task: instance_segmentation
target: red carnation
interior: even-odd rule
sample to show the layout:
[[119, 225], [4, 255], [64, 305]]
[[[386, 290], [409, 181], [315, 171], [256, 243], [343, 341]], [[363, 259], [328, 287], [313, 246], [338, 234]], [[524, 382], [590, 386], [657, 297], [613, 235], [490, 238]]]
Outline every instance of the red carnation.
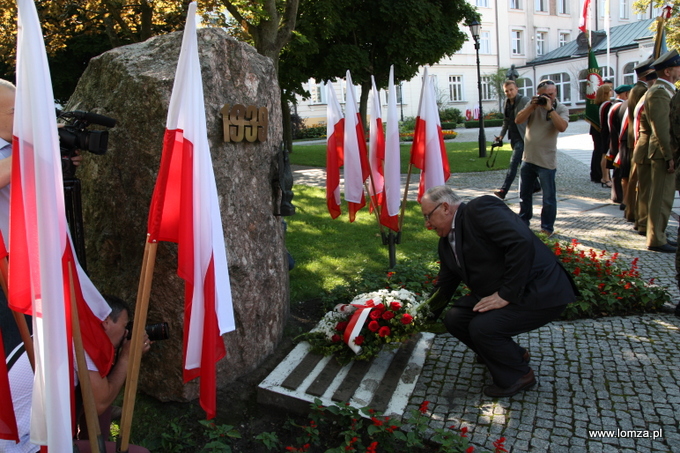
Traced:
[[364, 337], [362, 335], [358, 335], [354, 340], [355, 345], [360, 346], [362, 345], [364, 341]]
[[336, 334], [331, 337], [331, 341], [335, 343], [340, 342], [341, 338], [339, 335]]
[[385, 337], [390, 335], [391, 331], [389, 327], [388, 326], [384, 326], [380, 328], [378, 333], [380, 337]]
[[336, 330], [342, 332], [344, 332], [348, 325], [348, 322], [346, 321], [341, 321], [343, 322], [339, 322], [336, 326]]
[[382, 311], [375, 309], [374, 309], [370, 312], [369, 316], [371, 319], [376, 320], [380, 319], [382, 315]]
[[393, 318], [394, 318], [395, 314], [393, 311], [386, 311], [382, 313], [382, 318], [385, 320], [389, 320]]
[[402, 304], [401, 303], [397, 301], [392, 301], [394, 302], [390, 302], [390, 309], [394, 311], [397, 311], [401, 309], [402, 308]]
[[377, 332], [380, 328], [380, 326], [378, 322], [376, 321], [370, 321], [368, 325], [368, 329], [372, 332]]
[[412, 315], [406, 313], [402, 315], [401, 319], [401, 323], [405, 325], [410, 324], [413, 320], [413, 319]]

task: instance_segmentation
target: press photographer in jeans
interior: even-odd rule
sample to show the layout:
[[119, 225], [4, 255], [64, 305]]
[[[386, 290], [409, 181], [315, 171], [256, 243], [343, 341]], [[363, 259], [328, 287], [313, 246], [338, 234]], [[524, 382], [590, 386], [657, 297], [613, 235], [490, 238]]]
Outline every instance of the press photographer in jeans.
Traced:
[[543, 80], [537, 86], [538, 95], [533, 97], [528, 105], [516, 115], [515, 121], [518, 125], [526, 123], [525, 146], [523, 160], [520, 170], [520, 211], [519, 216], [528, 227], [533, 214], [533, 191], [536, 180], [539, 180], [543, 193], [543, 205], [541, 213], [541, 231], [549, 236], [553, 234], [557, 210], [556, 201], [556, 189], [555, 180], [557, 159], [556, 154], [557, 137], [559, 132], [564, 132], [568, 126], [568, 109], [556, 100], [557, 88], [552, 80]]

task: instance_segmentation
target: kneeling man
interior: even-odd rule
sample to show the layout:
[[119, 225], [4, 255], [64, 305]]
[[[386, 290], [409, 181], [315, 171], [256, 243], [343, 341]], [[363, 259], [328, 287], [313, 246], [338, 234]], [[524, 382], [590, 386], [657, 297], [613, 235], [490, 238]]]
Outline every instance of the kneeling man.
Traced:
[[578, 292], [569, 274], [561, 265], [551, 250], [537, 238], [524, 222], [499, 199], [492, 196], [483, 196], [466, 203], [448, 187], [440, 186], [429, 189], [420, 201], [426, 228], [435, 230], [440, 238], [438, 249], [441, 265], [436, 285], [437, 292], [430, 303], [438, 317], [462, 281], [472, 293], [455, 301], [454, 306], [445, 315], [444, 324], [449, 332], [470, 347], [487, 366], [495, 383], [484, 390], [486, 396], [497, 397], [511, 396], [534, 385], [536, 380], [528, 362], [528, 352], [513, 341], [513, 336], [536, 329], [557, 318], [569, 302], [575, 301]]

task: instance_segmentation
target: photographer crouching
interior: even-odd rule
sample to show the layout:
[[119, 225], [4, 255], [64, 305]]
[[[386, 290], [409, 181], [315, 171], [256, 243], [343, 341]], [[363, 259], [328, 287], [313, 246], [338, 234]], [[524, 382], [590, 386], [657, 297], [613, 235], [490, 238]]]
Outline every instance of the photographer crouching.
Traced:
[[521, 124], [526, 123], [525, 144], [523, 160], [520, 170], [520, 209], [519, 216], [528, 227], [533, 214], [533, 195], [535, 183], [538, 178], [543, 192], [543, 205], [541, 213], [541, 231], [549, 236], [553, 234], [557, 211], [555, 178], [557, 161], [556, 152], [557, 137], [559, 132], [563, 132], [567, 129], [569, 120], [567, 108], [556, 100], [557, 88], [552, 80], [542, 80], [537, 87], [538, 95], [533, 97], [528, 105], [516, 115], [515, 124]]

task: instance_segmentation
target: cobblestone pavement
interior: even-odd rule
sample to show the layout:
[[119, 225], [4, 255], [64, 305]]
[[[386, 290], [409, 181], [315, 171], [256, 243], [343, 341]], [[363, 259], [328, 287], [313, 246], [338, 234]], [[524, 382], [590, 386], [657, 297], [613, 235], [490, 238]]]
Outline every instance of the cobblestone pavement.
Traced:
[[[572, 321], [560, 321], [517, 337], [519, 343], [530, 350], [532, 367], [537, 375], [538, 385], [513, 397], [494, 400], [483, 395], [482, 389], [492, 381], [484, 366], [475, 363], [473, 353], [447, 333], [436, 337], [406, 412], [419, 407], [423, 400], [430, 401], [431, 427], [469, 426], [471, 442], [484, 450], [492, 447], [492, 442], [502, 436], [506, 437], [506, 448], [511, 452], [637, 453], [644, 452], [680, 452], [680, 320], [671, 313], [680, 296], [675, 278], [674, 255], [647, 251], [644, 237], [637, 235], [623, 218], [618, 206], [609, 202], [609, 191], [589, 181], [586, 150], [593, 144], [583, 125], [570, 126], [571, 134], [564, 134], [559, 143], [557, 182], [558, 206], [555, 237], [566, 240], [576, 238], [584, 247], [621, 253], [621, 259], [629, 261], [638, 256], [641, 274], [668, 288], [674, 304], [666, 307], [666, 313]], [[454, 174], [447, 183], [466, 198], [489, 194], [499, 186], [505, 174], [501, 170], [481, 173]], [[323, 170], [297, 169], [294, 176], [297, 184], [323, 184]], [[668, 230], [668, 236], [677, 240], [677, 200]], [[506, 200], [512, 209], [518, 211], [517, 180]], [[534, 200], [533, 228], [539, 229], [540, 200]], [[493, 129], [487, 131], [487, 138], [498, 132]]]

